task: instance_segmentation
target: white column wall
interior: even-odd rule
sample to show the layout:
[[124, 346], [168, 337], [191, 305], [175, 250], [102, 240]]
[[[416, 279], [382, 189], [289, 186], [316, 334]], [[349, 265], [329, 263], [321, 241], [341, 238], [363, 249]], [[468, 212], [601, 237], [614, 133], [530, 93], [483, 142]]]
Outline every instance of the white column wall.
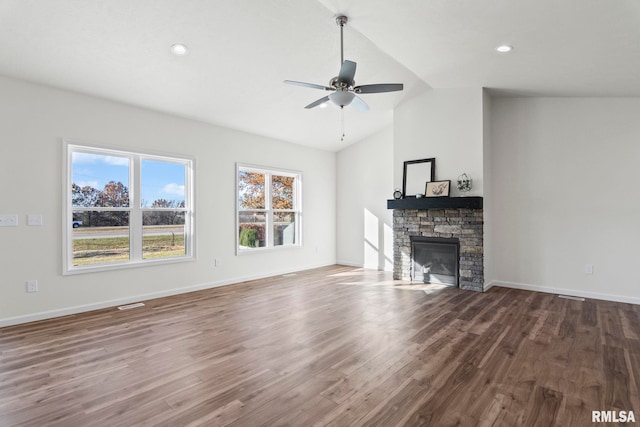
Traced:
[[394, 185], [402, 187], [403, 161], [435, 157], [436, 161], [436, 180], [452, 180], [452, 196], [458, 196], [455, 182], [460, 174], [467, 173], [473, 180], [473, 187], [468, 195], [483, 196], [483, 118], [482, 114], [483, 102], [482, 89], [478, 88], [462, 89], [434, 89], [402, 103], [394, 112]]

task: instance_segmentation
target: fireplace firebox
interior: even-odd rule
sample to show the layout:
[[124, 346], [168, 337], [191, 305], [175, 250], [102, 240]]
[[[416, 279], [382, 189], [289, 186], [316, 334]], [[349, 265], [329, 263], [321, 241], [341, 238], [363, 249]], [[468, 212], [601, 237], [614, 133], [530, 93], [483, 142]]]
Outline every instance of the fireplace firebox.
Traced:
[[416, 282], [445, 285], [459, 287], [459, 257], [460, 249], [459, 239], [455, 238], [446, 238], [415, 236], [410, 236], [411, 246], [411, 280]]

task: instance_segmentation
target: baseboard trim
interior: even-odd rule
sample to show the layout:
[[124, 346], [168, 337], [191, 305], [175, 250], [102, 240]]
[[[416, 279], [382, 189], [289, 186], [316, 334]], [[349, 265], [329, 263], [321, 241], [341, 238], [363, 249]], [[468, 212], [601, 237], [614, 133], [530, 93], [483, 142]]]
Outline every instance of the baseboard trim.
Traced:
[[208, 283], [201, 284], [144, 294], [77, 306], [12, 317], [0, 319], [0, 328], [10, 326], [76, 314], [143, 301], [182, 294], [255, 280], [278, 276], [285, 274], [293, 273], [315, 268], [319, 268], [334, 265], [334, 263], [329, 263], [291, 269], [255, 275], [234, 278]]
[[636, 297], [631, 297], [611, 294], [607, 294], [571, 289], [548, 287], [535, 285], [493, 280], [484, 287], [484, 292], [494, 286], [532, 291], [573, 296], [587, 298], [640, 305], [640, 298]]
[[491, 288], [496, 285], [496, 281], [494, 280], [493, 280], [488, 283], [485, 283], [483, 286], [483, 292], [486, 292]]

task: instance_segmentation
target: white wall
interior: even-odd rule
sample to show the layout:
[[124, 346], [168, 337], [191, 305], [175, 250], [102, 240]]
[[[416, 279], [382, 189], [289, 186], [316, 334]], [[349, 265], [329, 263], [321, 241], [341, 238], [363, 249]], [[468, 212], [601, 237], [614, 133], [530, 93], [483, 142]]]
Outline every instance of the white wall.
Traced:
[[[255, 277], [259, 277], [335, 263], [336, 175], [336, 153], [312, 149], [73, 93], [0, 77], [0, 115], [2, 122], [0, 129], [0, 181], [4, 185], [0, 199], [0, 213], [19, 214], [20, 226], [0, 228], [0, 326], [50, 316], [134, 300], [142, 296], [167, 294]], [[62, 138], [78, 142], [189, 155], [196, 159], [196, 201], [197, 261], [62, 277], [61, 241], [62, 189]], [[235, 256], [235, 164], [241, 162], [303, 171], [304, 248]], [[41, 227], [25, 226], [26, 214], [43, 214], [45, 224]], [[36, 293], [25, 293], [25, 281], [37, 278], [41, 290]], [[212, 265], [215, 257], [221, 261], [219, 268]]]
[[403, 161], [436, 157], [436, 180], [452, 180], [452, 196], [458, 196], [455, 182], [460, 174], [467, 173], [473, 180], [473, 187], [469, 195], [483, 196], [483, 92], [481, 88], [463, 89], [434, 89], [404, 102], [394, 110], [394, 182], [396, 187], [402, 187]]
[[493, 219], [492, 200], [494, 188], [492, 187], [494, 170], [492, 161], [493, 153], [491, 138], [491, 131], [492, 99], [485, 89], [483, 92], [483, 106], [482, 110], [483, 120], [483, 202], [483, 242], [484, 246], [483, 250], [484, 274], [485, 285], [491, 283], [494, 279], [494, 254], [491, 249], [493, 248], [493, 234], [494, 226]]
[[[493, 240], [490, 249], [495, 258], [495, 278], [510, 285], [595, 297], [640, 302], [640, 277], [635, 269], [639, 261], [637, 247], [640, 240], [640, 190], [638, 186], [638, 165], [640, 158], [640, 98], [497, 98], [492, 101], [491, 141], [492, 145], [492, 204]], [[585, 263], [593, 265], [593, 275], [584, 274]]]
[[375, 269], [393, 271], [392, 211], [386, 208], [386, 200], [392, 198], [393, 190], [393, 129], [389, 128], [337, 152], [337, 159], [337, 257], [338, 263]]

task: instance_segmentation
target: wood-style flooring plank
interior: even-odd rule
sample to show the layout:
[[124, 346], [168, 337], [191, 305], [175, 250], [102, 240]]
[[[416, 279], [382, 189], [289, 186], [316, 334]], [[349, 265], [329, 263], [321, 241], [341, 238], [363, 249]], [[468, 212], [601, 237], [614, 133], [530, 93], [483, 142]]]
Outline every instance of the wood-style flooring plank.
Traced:
[[322, 426], [449, 426], [591, 426], [591, 411], [633, 411], [640, 421], [640, 306], [588, 299], [583, 302], [558, 298], [554, 295], [495, 287], [485, 294], [449, 288], [424, 292], [422, 286], [392, 280], [389, 273], [342, 266], [326, 267], [148, 301], [144, 307], [124, 312], [111, 308], [0, 329], [0, 426], [257, 426], [261, 425]]

